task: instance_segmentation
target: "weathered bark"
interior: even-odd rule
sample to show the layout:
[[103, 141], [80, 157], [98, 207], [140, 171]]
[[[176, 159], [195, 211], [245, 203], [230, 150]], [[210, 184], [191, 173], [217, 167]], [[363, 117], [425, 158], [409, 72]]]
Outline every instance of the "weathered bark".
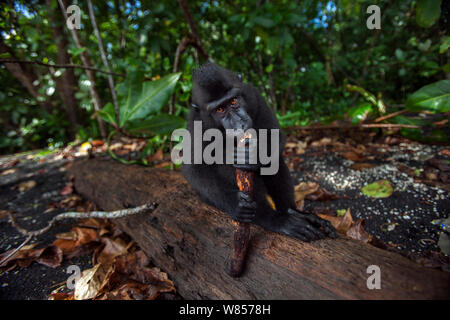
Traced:
[[[240, 279], [232, 279], [227, 272], [232, 251], [233, 231], [232, 220], [225, 214], [209, 206], [202, 204], [179, 172], [125, 165], [107, 160], [91, 159], [75, 163], [68, 171], [74, 178], [76, 190], [105, 210], [111, 210], [135, 206], [154, 201], [159, 205], [153, 213], [127, 217], [117, 220], [120, 227], [134, 238], [155, 264], [167, 272], [184, 298], [197, 299], [201, 298], [220, 299], [415, 299], [450, 298], [450, 275], [441, 271], [425, 268], [397, 254], [343, 237], [334, 240], [330, 239], [308, 243], [266, 231], [252, 225], [251, 239], [246, 270]], [[369, 290], [366, 284], [369, 276], [366, 272], [369, 265], [378, 265], [381, 270], [381, 290]]]

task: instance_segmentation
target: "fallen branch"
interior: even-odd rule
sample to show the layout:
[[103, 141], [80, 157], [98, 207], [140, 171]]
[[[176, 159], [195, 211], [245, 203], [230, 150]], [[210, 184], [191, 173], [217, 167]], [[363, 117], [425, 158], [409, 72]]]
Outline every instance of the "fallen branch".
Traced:
[[4, 264], [5, 263], [10, 260], [10, 258], [14, 257], [17, 252], [30, 241], [33, 237], [33, 235], [29, 235], [21, 245], [20, 245], [8, 254], [5, 258], [0, 261], [0, 266]]
[[340, 125], [324, 125], [316, 126], [318, 125], [304, 126], [294, 126], [285, 128], [285, 130], [314, 130], [335, 129], [354, 129], [359, 128], [363, 129], [378, 128], [385, 128], [389, 129], [404, 128], [418, 129], [422, 127], [417, 125], [399, 124], [382, 124], [377, 123], [373, 124], [368, 124], [350, 125], [346, 124]]
[[56, 222], [65, 219], [73, 218], [75, 219], [92, 218], [115, 219], [124, 217], [129, 215], [133, 215], [145, 212], [151, 212], [158, 206], [154, 203], [149, 203], [133, 208], [131, 208], [107, 212], [107, 211], [78, 212], [67, 212], [59, 214], [52, 218], [46, 227], [37, 230], [31, 231], [25, 229], [18, 225], [13, 216], [10, 212], [8, 212], [11, 223], [22, 235], [30, 236], [38, 236], [46, 232], [52, 228]]
[[388, 119], [394, 117], [398, 115], [404, 114], [405, 113], [410, 111], [405, 109], [400, 111], [399, 111], [383, 116], [380, 117], [374, 120], [375, 123], [377, 123]]
[[61, 68], [76, 68], [94, 71], [111, 75], [122, 77], [127, 77], [125, 76], [127, 75], [118, 73], [107, 71], [93, 67], [79, 65], [69, 64], [52, 64], [44, 63], [39, 61], [25, 60], [16, 60], [4, 59], [0, 59], [0, 63], [7, 63], [28, 64], [35, 64], [44, 66], [48, 67]]
[[55, 224], [57, 222], [64, 219], [74, 218], [75, 219], [92, 218], [115, 219], [137, 214], [142, 213], [152, 213], [158, 205], [155, 203], [148, 203], [137, 207], [113, 211], [72, 212], [67, 212], [59, 214], [52, 218], [45, 228], [31, 231], [25, 229], [19, 225], [12, 214], [13, 213], [8, 212], [9, 218], [12, 225], [17, 231], [23, 235], [27, 236], [27, 239], [19, 246], [1, 261], [0, 262], [0, 266], [10, 259], [27, 243], [34, 237], [41, 235], [51, 229]]

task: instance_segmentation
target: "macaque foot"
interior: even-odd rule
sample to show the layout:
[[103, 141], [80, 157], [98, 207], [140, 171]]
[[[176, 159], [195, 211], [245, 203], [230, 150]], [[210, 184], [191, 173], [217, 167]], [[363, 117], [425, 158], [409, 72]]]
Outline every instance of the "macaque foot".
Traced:
[[313, 214], [304, 213], [293, 209], [288, 209], [288, 213], [286, 214], [285, 219], [282, 224], [280, 228], [280, 232], [293, 237], [298, 238], [303, 241], [307, 242], [326, 238], [328, 237], [333, 238], [337, 238], [338, 236], [335, 229], [329, 221], [321, 219], [321, 218]]

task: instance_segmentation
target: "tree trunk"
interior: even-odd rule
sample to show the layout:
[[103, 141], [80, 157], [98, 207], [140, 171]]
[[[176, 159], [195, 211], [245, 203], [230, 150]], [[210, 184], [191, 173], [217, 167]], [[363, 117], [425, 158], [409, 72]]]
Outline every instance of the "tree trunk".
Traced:
[[[73, 69], [68, 68], [63, 71], [63, 74], [59, 77], [54, 77], [58, 93], [65, 107], [67, 118], [69, 122], [70, 138], [73, 139], [76, 133], [76, 128], [79, 123], [77, 112], [78, 112], [79, 108], [75, 95], [78, 81], [77, 80]], [[57, 45], [58, 50], [57, 63], [62, 65], [66, 64], [70, 64], [70, 56], [68, 52], [68, 41], [63, 28], [63, 24], [65, 27], [65, 23], [58, 12], [53, 12], [50, 16], [54, 24], [53, 31], [53, 35]], [[47, 5], [51, 8], [51, 0], [47, 0]]]
[[[89, 69], [84, 69], [90, 83], [89, 87], [95, 111], [96, 111], [96, 117], [98, 122], [100, 131], [103, 138], [107, 138], [107, 131], [106, 124], [98, 114], [97, 112], [100, 111], [102, 108], [102, 103], [99, 95], [97, 91], [96, 85], [95, 76], [93, 71]], [[88, 49], [83, 52], [81, 52], [80, 57], [82, 61], [83, 66], [91, 68], [92, 64], [87, 53]], [[83, 48], [83, 44], [75, 28], [70, 31], [77, 48]], [[68, 17], [66, 11], [66, 6], [64, 5], [63, 0], [58, 0], [59, 5], [64, 17], [67, 21]]]
[[[90, 159], [73, 163], [68, 173], [74, 176], [75, 187], [78, 192], [105, 210], [111, 210], [141, 205], [150, 202], [156, 202], [158, 206], [154, 213], [131, 216], [117, 220], [118, 226], [134, 238], [156, 265], [166, 271], [174, 282], [180, 295], [188, 299], [437, 299], [450, 299], [450, 275], [444, 272], [423, 267], [395, 253], [387, 251], [344, 237], [305, 243], [296, 239], [266, 231], [256, 226], [251, 226], [251, 239], [246, 270], [241, 278], [233, 279], [227, 274], [232, 251], [233, 231], [232, 219], [225, 214], [201, 202], [179, 172], [125, 165], [105, 159]], [[367, 286], [368, 278], [367, 268], [372, 265], [380, 266], [381, 272], [381, 289], [369, 290]]]
[[[38, 91], [39, 86], [35, 86], [33, 83], [37, 78], [35, 74], [31, 72], [30, 68], [24, 65], [17, 63], [5, 63], [5, 67], [27, 90], [31, 96], [35, 98], [38, 104], [44, 108], [47, 112], [51, 112], [53, 108], [52, 104], [47, 101], [41, 101], [39, 92]], [[19, 60], [12, 50], [4, 43], [2, 37], [0, 37], [0, 53], [9, 53], [11, 60]]]

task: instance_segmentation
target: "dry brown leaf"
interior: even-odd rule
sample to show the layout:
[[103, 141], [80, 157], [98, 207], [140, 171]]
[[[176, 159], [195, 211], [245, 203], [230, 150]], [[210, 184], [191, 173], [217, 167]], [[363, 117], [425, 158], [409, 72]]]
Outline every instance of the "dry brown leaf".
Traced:
[[364, 228], [364, 223], [365, 223], [364, 219], [360, 219], [355, 223], [347, 230], [346, 235], [351, 238], [357, 240], [361, 241], [365, 243], [369, 243], [372, 239], [372, 236], [365, 231]]
[[36, 261], [41, 264], [52, 268], [56, 268], [56, 267], [60, 266], [63, 259], [63, 252], [59, 247], [51, 245], [43, 250], [43, 251], [39, 257]]
[[92, 142], [91, 140], [91, 145], [94, 147], [99, 147], [104, 145], [104, 141], [100, 140], [93, 140]]
[[82, 202], [82, 198], [76, 195], [72, 195], [64, 199], [59, 202], [59, 207], [62, 208], [73, 208], [77, 206], [78, 204]]
[[339, 154], [344, 158], [348, 160], [354, 161], [356, 162], [363, 161], [366, 159], [362, 155], [353, 151], [346, 151], [348, 152], [343, 152]]
[[98, 231], [94, 229], [86, 228], [75, 227], [72, 229], [76, 232], [77, 236], [77, 245], [81, 245], [96, 240], [98, 237]]
[[294, 189], [295, 195], [295, 199], [296, 203], [301, 201], [305, 199], [306, 195], [316, 192], [318, 190], [319, 186], [317, 183], [313, 182], [301, 182], [300, 184], [296, 185]]
[[[22, 267], [27, 267], [35, 261], [41, 264], [54, 268], [60, 265], [62, 261], [63, 254], [60, 248], [52, 245], [46, 248], [34, 249], [34, 244], [26, 247], [22, 248], [11, 258], [7, 261], [0, 265], [1, 268], [8, 267], [6, 266], [16, 264]], [[0, 254], [0, 262], [5, 257], [11, 253], [15, 249], [12, 249]]]
[[328, 209], [329, 208], [319, 207], [315, 207], [313, 208], [312, 209], [313, 213], [317, 215], [325, 215], [329, 216], [336, 217], [336, 211]]
[[109, 149], [113, 151], [119, 149], [123, 147], [123, 144], [119, 142], [115, 143], [111, 145], [110, 145]]
[[37, 183], [33, 180], [29, 180], [29, 181], [22, 182], [20, 183], [15, 187], [14, 187], [15, 189], [18, 188], [20, 192], [24, 192], [29, 190], [35, 187]]
[[148, 156], [146, 159], [149, 162], [159, 161], [163, 160], [163, 151], [160, 147], [160, 149], [158, 149], [156, 153], [153, 154]]
[[369, 169], [374, 167], [377, 165], [370, 163], [355, 163], [350, 166], [350, 169], [355, 170], [360, 170]]
[[[99, 235], [97, 230], [93, 229], [86, 228], [74, 227], [70, 232], [59, 234], [58, 233], [57, 238], [53, 243], [53, 245], [61, 249], [64, 255], [68, 257], [73, 257], [78, 255], [84, 252], [93, 250], [93, 248], [101, 244], [99, 243], [93, 243], [98, 239]], [[85, 246], [85, 245], [92, 244], [91, 246]]]
[[98, 293], [107, 272], [102, 264], [98, 264], [91, 268], [83, 271], [80, 279], [75, 283], [74, 296], [74, 300], [82, 300], [91, 299], [95, 297]]
[[0, 219], [3, 219], [8, 217], [11, 212], [6, 210], [0, 210]]
[[107, 223], [104, 219], [100, 219], [90, 218], [89, 219], [85, 219], [80, 221], [79, 225], [98, 229], [103, 228], [103, 227], [108, 225], [108, 221]]
[[331, 193], [321, 187], [314, 192], [306, 195], [305, 199], [307, 200], [316, 201], [321, 201], [336, 200], [341, 198], [342, 197], [332, 193]]
[[[145, 254], [141, 251], [135, 252], [117, 257], [114, 262], [112, 268], [109, 270], [99, 291], [99, 299], [146, 299], [151, 300], [156, 298], [160, 293], [167, 292], [175, 292], [174, 283], [168, 279], [168, 275], [157, 268], [151, 268], [147, 267], [149, 261]], [[127, 289], [132, 290], [127, 293]]]
[[12, 160], [11, 160], [4, 163], [0, 165], [0, 167], [1, 169], [14, 167], [14, 166], [20, 162], [20, 160], [16, 159]]
[[69, 240], [76, 241], [77, 239], [77, 235], [76, 231], [72, 229], [71, 231], [63, 233], [58, 234], [57, 233], [55, 237], [58, 239]]
[[432, 158], [427, 161], [428, 164], [442, 171], [446, 172], [450, 171], [450, 166], [448, 162], [448, 160], [435, 158]]
[[17, 170], [16, 168], [11, 168], [13, 169], [8, 169], [2, 172], [1, 174], [2, 176], [15, 173]]
[[66, 293], [60, 292], [56, 292], [54, 293], [52, 292], [49, 297], [49, 300], [74, 300], [74, 297], [73, 292]]
[[53, 243], [53, 245], [59, 247], [62, 251], [64, 255], [67, 255], [72, 253], [76, 250], [77, 246], [77, 244], [75, 240], [61, 239], [56, 239]]
[[319, 147], [328, 145], [332, 143], [332, 140], [329, 138], [325, 137], [321, 139], [322, 140], [312, 142], [310, 146], [313, 147]]
[[70, 182], [66, 184], [64, 188], [60, 191], [60, 195], [67, 195], [73, 193], [73, 184], [74, 183]]
[[330, 221], [333, 226], [339, 233], [346, 234], [346, 233], [349, 229], [353, 223], [353, 219], [350, 212], [350, 208], [349, 210], [348, 208], [344, 216], [340, 217], [326, 215], [322, 214], [318, 214], [321, 218]]
[[101, 250], [94, 253], [93, 260], [94, 264], [99, 263], [105, 265], [111, 265], [116, 257], [126, 253], [128, 248], [128, 244], [123, 240], [121, 238], [117, 238], [114, 240], [105, 237], [100, 239], [104, 245]]
[[155, 168], [162, 168], [167, 166], [171, 164], [171, 161], [164, 161], [162, 162], [161, 162], [157, 164], [154, 165]]

